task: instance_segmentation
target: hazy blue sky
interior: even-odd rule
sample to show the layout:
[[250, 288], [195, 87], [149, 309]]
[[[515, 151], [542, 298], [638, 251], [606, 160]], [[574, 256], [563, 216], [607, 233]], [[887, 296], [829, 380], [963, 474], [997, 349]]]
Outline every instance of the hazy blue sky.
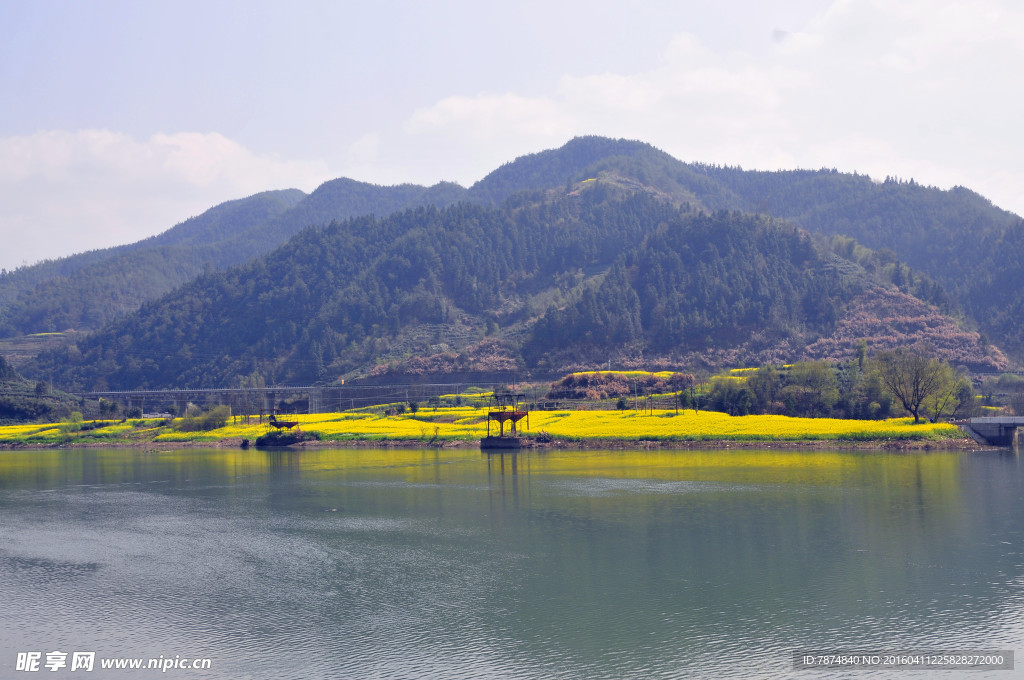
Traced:
[[506, 160], [563, 144], [576, 135], [593, 134], [644, 140], [684, 161], [700, 161], [762, 169], [833, 167], [883, 178], [889, 174], [940, 187], [968, 186], [1005, 208], [1024, 215], [1020, 75], [1024, 70], [1024, 4], [1010, 0], [795, 0], [784, 2], [709, 0], [627, 3], [619, 1], [433, 2], [98, 1], [0, 0], [0, 268], [147, 237], [221, 202], [267, 189], [296, 187], [306, 191], [339, 175], [382, 184], [452, 180], [468, 186]]

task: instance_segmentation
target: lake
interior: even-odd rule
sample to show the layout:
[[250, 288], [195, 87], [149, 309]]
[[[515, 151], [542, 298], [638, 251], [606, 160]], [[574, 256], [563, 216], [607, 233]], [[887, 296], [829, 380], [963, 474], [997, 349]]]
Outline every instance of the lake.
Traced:
[[[169, 670], [116, 670], [111, 675], [128, 678], [611, 678], [892, 677], [894, 670], [810, 670], [794, 667], [794, 653], [935, 651], [948, 654], [1020, 650], [1024, 641], [1024, 467], [1013, 453], [777, 451], [543, 451], [489, 456], [475, 450], [315, 450], [276, 452], [189, 449], [180, 451], [76, 450], [0, 452], [0, 677], [107, 677], [99, 664], [154, 659]], [[1007, 678], [1023, 674], [1020, 669], [941, 671], [940, 677]], [[70, 669], [92, 653], [93, 671]]]

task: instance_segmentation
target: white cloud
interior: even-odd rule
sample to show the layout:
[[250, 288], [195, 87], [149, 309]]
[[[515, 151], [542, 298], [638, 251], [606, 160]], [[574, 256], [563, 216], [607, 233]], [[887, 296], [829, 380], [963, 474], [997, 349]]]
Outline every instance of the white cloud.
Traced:
[[996, 0], [905, 0], [839, 0], [798, 30], [779, 34], [764, 53], [716, 52], [694, 35], [681, 33], [664, 49], [659, 62], [642, 71], [594, 73], [562, 76], [556, 91], [530, 96], [516, 93], [449, 96], [412, 114], [404, 131], [413, 138], [458, 146], [468, 138], [480, 148], [514, 148], [506, 158], [557, 144], [576, 134], [601, 134], [646, 140], [684, 160], [736, 164], [752, 168], [835, 167], [841, 170], [895, 175], [945, 187], [961, 184], [977, 190], [1009, 209], [1024, 213], [1024, 199], [1008, 188], [1024, 184], [1017, 153], [1024, 140], [1014, 115], [1024, 107], [1024, 92], [1013, 86], [1012, 75], [1024, 69], [1024, 47], [1016, 38], [1024, 27], [1024, 6]]
[[[405, 139], [401, 145], [402, 160], [391, 159], [392, 166], [400, 166], [408, 181], [431, 183], [439, 179], [453, 180], [468, 186], [503, 163], [520, 155], [562, 144], [578, 132], [578, 120], [558, 102], [543, 96], [537, 97], [508, 93], [484, 93], [474, 96], [459, 95], [443, 98], [431, 106], [416, 109], [404, 123]], [[423, 177], [428, 173], [433, 179]]]
[[8, 268], [86, 250], [135, 241], [160, 232], [223, 201], [270, 189], [296, 187], [307, 191], [331, 176], [323, 164], [284, 160], [255, 154], [217, 133], [156, 134], [142, 142], [124, 134], [102, 130], [44, 131], [25, 136], [0, 138], [0, 204], [4, 205], [0, 224], [5, 240], [0, 266]]
[[349, 156], [355, 162], [369, 162], [374, 160], [379, 156], [380, 136], [375, 133], [368, 133], [361, 136], [349, 146]]
[[[712, 23], [691, 20], [692, 9], [666, 13], [666, 24], [681, 28], [672, 40], [659, 31], [660, 47], [649, 45], [650, 35], [617, 27], [575, 35], [567, 26], [564, 42], [577, 53], [608, 57], [587, 61], [544, 49], [515, 61], [492, 61], [483, 53], [477, 69], [422, 68], [409, 76], [405, 57], [394, 72], [382, 61], [380, 73], [338, 89], [346, 118], [329, 106], [286, 111], [257, 107], [250, 113], [211, 118], [196, 115], [178, 129], [236, 130], [229, 134], [187, 132], [149, 135], [183, 113], [173, 112], [155, 124], [140, 113], [137, 137], [105, 130], [53, 131], [0, 138], [0, 267], [135, 240], [163, 230], [222, 201], [269, 189], [293, 186], [309, 191], [322, 181], [337, 176], [386, 183], [456, 180], [467, 185], [514, 157], [559, 145], [576, 135], [595, 134], [644, 140], [683, 160], [729, 164], [761, 169], [833, 167], [880, 176], [894, 175], [944, 187], [960, 184], [983, 193], [997, 204], [1024, 215], [1024, 173], [1016, 151], [1024, 145], [1017, 113], [1024, 108], [1024, 92], [1015, 86], [1014, 75], [1024, 69], [1024, 6], [1010, 0], [837, 0], [810, 19], [818, 4], [807, 0], [799, 11], [777, 13], [752, 4], [745, 13], [722, 9]], [[298, 161], [252, 151], [259, 143], [275, 149], [301, 148], [329, 159], [321, 162]], [[43, 108], [29, 93], [13, 100], [42, 121], [47, 110], [78, 110], [71, 106]], [[283, 99], [271, 88], [267, 100], [303, 101], [301, 78]], [[238, 119], [260, 122], [253, 132], [228, 127]], [[122, 120], [100, 106], [89, 120]], [[728, 29], [711, 30], [734, 13]], [[310, 78], [318, 94], [324, 79]], [[124, 111], [147, 111], [138, 103]]]
[[445, 98], [430, 107], [415, 110], [406, 125], [406, 131], [413, 134], [429, 131], [443, 130], [451, 134], [457, 134], [465, 141], [493, 140], [497, 136], [507, 134], [530, 138], [549, 138], [569, 133], [573, 128], [571, 119], [567, 117], [557, 104], [545, 98], [533, 98], [509, 93], [503, 94], [485, 93], [474, 97], [464, 96], [453, 96]]
[[664, 88], [658, 87], [648, 79], [625, 76], [611, 73], [577, 77], [566, 77], [561, 80], [558, 99], [575, 112], [575, 117], [584, 116], [589, 112], [604, 111], [618, 115], [642, 114], [661, 105], [667, 93]]

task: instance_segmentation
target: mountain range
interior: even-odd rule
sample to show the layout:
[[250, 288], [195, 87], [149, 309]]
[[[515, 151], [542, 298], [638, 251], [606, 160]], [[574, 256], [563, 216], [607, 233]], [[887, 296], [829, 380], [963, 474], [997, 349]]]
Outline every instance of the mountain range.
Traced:
[[269, 383], [332, 382], [342, 379], [518, 370], [557, 371], [603, 365], [647, 367], [717, 366], [814, 358], [849, 359], [861, 339], [875, 349], [922, 342], [955, 363], [976, 370], [1002, 370], [1021, 358], [1024, 347], [1024, 222], [963, 187], [945, 191], [893, 178], [882, 180], [830, 170], [762, 172], [681, 162], [643, 142], [585, 137], [505, 164], [468, 189], [455, 184], [377, 186], [346, 179], [331, 180], [307, 195], [295, 190], [267, 192], [223, 204], [146, 241], [17, 269], [0, 276], [0, 333], [8, 336], [68, 330], [91, 331], [21, 367], [70, 389], [232, 385], [258, 374]]

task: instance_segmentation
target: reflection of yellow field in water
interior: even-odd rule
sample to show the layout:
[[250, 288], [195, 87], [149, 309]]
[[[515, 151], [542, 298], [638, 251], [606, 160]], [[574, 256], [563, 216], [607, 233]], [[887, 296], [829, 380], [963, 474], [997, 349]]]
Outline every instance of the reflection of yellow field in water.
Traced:
[[[933, 487], [942, 480], [957, 482], [961, 452], [917, 454], [871, 452], [768, 450], [737, 449], [733, 450], [587, 450], [522, 450], [515, 455], [516, 472], [520, 474], [670, 481], [709, 481], [739, 483], [788, 483], [834, 485], [879, 475], [889, 480], [914, 485], [926, 479]], [[367, 470], [394, 475], [410, 482], [433, 483], [452, 475], [463, 475], [466, 471], [459, 463], [486, 459], [493, 470], [511, 472], [513, 454], [483, 454], [473, 449], [437, 450], [372, 449], [345, 450], [308, 449], [301, 452], [301, 467], [306, 470], [343, 471]], [[454, 464], [437, 466], [438, 462]]]
[[[625, 486], [596, 487], [601, 504], [615, 504], [620, 497], [645, 504], [657, 498], [662, 483], [693, 482], [712, 486], [691, 488], [702, 492], [729, 491], [732, 485], [764, 489], [766, 485], [808, 485], [825, 489], [879, 487], [887, 489], [891, 503], [910, 507], [926, 498], [955, 514], [960, 493], [961, 458], [968, 454], [957, 452], [914, 453], [769, 450], [684, 450], [612, 451], [534, 450], [511, 454], [486, 454], [473, 450], [347, 450], [311, 449], [294, 455], [287, 454], [275, 464], [297, 465], [300, 469], [353, 478], [368, 476], [419, 485], [469, 485], [483, 489], [501, 487], [507, 492], [517, 485], [521, 493], [532, 483], [552, 478], [574, 484], [586, 480], [622, 480]], [[646, 483], [653, 484], [648, 490], [656, 495], [624, 493], [646, 487]], [[594, 488], [582, 489], [584, 500], [595, 492]], [[685, 491], [689, 486], [679, 489], [668, 486], [665, 490]]]
[[542, 454], [518, 463], [521, 470], [524, 466], [532, 472], [548, 474], [670, 481], [698, 481], [740, 483], [761, 483], [833, 485], [848, 483], [862, 476], [869, 477], [878, 474], [912, 484], [924, 476], [933, 481], [944, 479], [955, 482], [958, 478], [959, 453], [946, 453], [927, 455], [778, 450], [774, 451], [744, 450], [708, 450], [686, 451], [656, 449], [647, 451], [592, 451], [584, 453], [559, 451]]
[[[914, 425], [909, 418], [876, 421], [821, 418], [795, 418], [767, 415], [733, 417], [717, 412], [692, 412], [656, 411], [652, 414], [640, 414], [633, 411], [536, 411], [529, 415], [529, 432], [543, 431], [555, 438], [576, 441], [595, 439], [634, 441], [707, 441], [724, 440], [751, 441], [836, 441], [926, 439], [939, 440], [962, 436], [954, 425], [925, 423]], [[308, 432], [315, 433], [325, 440], [410, 440], [429, 441], [478, 439], [487, 433], [486, 408], [453, 408], [425, 409], [414, 415], [386, 416], [367, 413], [301, 414], [286, 416]], [[77, 432], [57, 425], [0, 426], [0, 441], [45, 444], [77, 443], [81, 442], [214, 441], [246, 438], [253, 440], [268, 431], [268, 426], [257, 422], [230, 424], [225, 427], [205, 432], [179, 432], [154, 420], [121, 422], [109, 421], [89, 430]]]
[[[517, 493], [524, 499], [545, 480], [564, 482], [579, 490], [559, 503], [582, 503], [622, 513], [633, 507], [656, 508], [663, 493], [698, 493], [709, 503], [719, 493], [772, 492], [793, 485], [854, 492], [860, 488], [883, 488], [885, 501], [879, 508], [879, 525], [898, 520], [903, 512], [926, 502], [957, 514], [963, 453], [946, 452], [909, 454], [876, 452], [721, 450], [578, 451], [566, 450], [531, 450], [513, 454], [488, 454], [472, 449], [422, 450], [392, 449], [314, 449], [274, 451], [196, 448], [164, 451], [101, 449], [0, 452], [0, 488], [50, 489], [69, 484], [125, 484], [124, 490], [134, 490], [134, 484], [158, 478], [171, 485], [190, 485], [198, 478], [230, 490], [243, 477], [334, 482], [386, 481], [410, 485], [409, 490], [450, 486], [471, 493]], [[335, 506], [338, 500], [323, 500], [324, 505]], [[812, 494], [803, 502], [815, 502]]]

